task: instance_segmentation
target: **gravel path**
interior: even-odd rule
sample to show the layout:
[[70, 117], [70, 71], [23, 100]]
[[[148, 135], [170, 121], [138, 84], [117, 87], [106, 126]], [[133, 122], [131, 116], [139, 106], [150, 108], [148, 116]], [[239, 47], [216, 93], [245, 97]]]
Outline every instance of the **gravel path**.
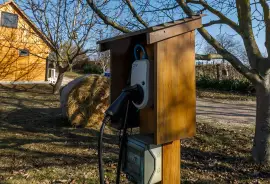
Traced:
[[68, 77], [64, 76], [61, 86], [64, 86], [75, 79]]
[[[69, 78], [71, 77], [64, 76], [61, 86], [64, 86], [70, 82], [74, 80], [74, 78]], [[56, 79], [58, 77], [58, 73], [56, 72], [55, 76], [56, 74]]]
[[256, 105], [254, 101], [250, 101], [246, 102], [242, 101], [220, 101], [213, 99], [199, 99], [198, 97], [197, 102], [197, 118], [199, 118], [214, 121], [232, 123], [246, 123], [250, 124], [255, 122]]

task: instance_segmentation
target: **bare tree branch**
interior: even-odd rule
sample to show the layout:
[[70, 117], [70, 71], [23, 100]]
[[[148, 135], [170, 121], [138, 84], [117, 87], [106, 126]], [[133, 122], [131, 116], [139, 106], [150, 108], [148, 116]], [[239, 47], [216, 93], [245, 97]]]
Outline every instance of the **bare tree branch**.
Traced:
[[260, 3], [263, 9], [264, 19], [265, 24], [266, 28], [266, 41], [265, 45], [267, 49], [268, 55], [269, 58], [270, 56], [270, 8], [266, 0], [260, 0]]
[[30, 15], [39, 26], [46, 37], [55, 49], [48, 57], [48, 61], [58, 68], [59, 76], [54, 87], [54, 92], [59, 91], [64, 73], [67, 71], [72, 69], [77, 63], [89, 58], [88, 57], [88, 54], [93, 51], [92, 46], [89, 42], [94, 37], [90, 35], [93, 33], [93, 27], [96, 21], [95, 15], [89, 6], [84, 6], [80, 0], [73, 1], [63, 0], [41, 0], [43, 1], [35, 0], [25, 0], [22, 6], [30, 12]]
[[131, 11], [133, 15], [143, 26], [147, 28], [149, 26], [147, 24], [137, 12], [133, 6], [130, 0], [125, 0], [126, 3]]
[[145, 10], [142, 12], [146, 12], [144, 13], [149, 12], [159, 12], [171, 10], [175, 9], [179, 7], [180, 6], [176, 3], [177, 4], [171, 7], [161, 8], [157, 8], [154, 10]]
[[[260, 77], [255, 71], [251, 70], [248, 69], [239, 59], [222, 47], [218, 41], [213, 37], [212, 37], [206, 29], [202, 27], [203, 28], [199, 28], [198, 31], [206, 41], [210, 44], [216, 49], [217, 53], [223, 56], [223, 58], [230, 62], [236, 69], [237, 70], [250, 80], [255, 83], [259, 83], [261, 82], [261, 78]], [[185, 0], [177, 0], [180, 6], [183, 10], [188, 16], [192, 16], [194, 13], [190, 8], [185, 2]]]
[[107, 24], [124, 33], [126, 33], [131, 32], [131, 31], [115, 22], [101, 12], [96, 5], [93, 0], [87, 0], [87, 2], [94, 12], [103, 20], [105, 24]]
[[218, 54], [208, 54], [204, 55], [200, 54], [196, 54], [196, 60], [209, 60], [207, 61], [214, 59], [224, 59], [224, 57], [222, 55]]
[[218, 17], [219, 17], [219, 18], [222, 22], [223, 23], [228, 25], [229, 26], [238, 33], [240, 32], [239, 26], [233, 21], [232, 20], [228, 18], [223, 14], [219, 11], [212, 7], [206, 2], [203, 0], [187, 0], [187, 3], [198, 4], [204, 7], [204, 8], [212, 13]]
[[[243, 38], [247, 51], [251, 66], [252, 65], [255, 69], [256, 67], [254, 63], [257, 59], [256, 57], [259, 56], [261, 57], [261, 54], [255, 40], [252, 28], [252, 21], [251, 16], [250, 1], [237, 0], [236, 2], [237, 6], [239, 21], [240, 25], [239, 25], [233, 21], [228, 18], [222, 13], [209, 5], [206, 1], [202, 0], [187, 0], [186, 3], [198, 4], [202, 6], [209, 11], [220, 18], [220, 22], [219, 23], [225, 24], [229, 26], [234, 30]], [[209, 25], [217, 24], [217, 22], [210, 22], [205, 26], [211, 26]]]
[[224, 24], [224, 21], [220, 20], [215, 20], [211, 21], [207, 23], [203, 24], [203, 27], [207, 27], [218, 24]]
[[236, 0], [236, 4], [238, 16], [239, 24], [241, 30], [241, 34], [240, 34], [242, 37], [246, 48], [250, 63], [251, 66], [255, 69], [257, 68], [257, 64], [256, 60], [258, 59], [258, 55], [260, 57], [262, 57], [254, 36], [252, 25], [251, 10], [250, 4], [250, 0], [244, 0], [246, 1], [240, 0]]

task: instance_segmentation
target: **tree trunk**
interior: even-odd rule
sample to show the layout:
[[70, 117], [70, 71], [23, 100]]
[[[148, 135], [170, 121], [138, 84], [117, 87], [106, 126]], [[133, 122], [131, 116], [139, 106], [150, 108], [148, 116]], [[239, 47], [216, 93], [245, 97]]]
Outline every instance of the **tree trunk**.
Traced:
[[270, 163], [270, 91], [269, 89], [270, 87], [267, 81], [264, 85], [257, 85], [256, 88], [256, 100], [257, 104], [256, 113], [256, 127], [254, 140], [252, 152], [253, 158], [257, 163], [262, 164]]
[[60, 72], [59, 70], [59, 76], [58, 74], [57, 80], [53, 88], [53, 94], [58, 94], [60, 90], [61, 86], [64, 76], [64, 72]]

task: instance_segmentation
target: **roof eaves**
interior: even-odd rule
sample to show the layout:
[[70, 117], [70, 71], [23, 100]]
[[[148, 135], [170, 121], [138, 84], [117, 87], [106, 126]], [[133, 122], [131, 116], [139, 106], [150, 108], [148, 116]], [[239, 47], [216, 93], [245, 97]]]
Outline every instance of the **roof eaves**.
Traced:
[[122, 39], [133, 36], [138, 36], [136, 35], [144, 34], [160, 30], [164, 29], [178, 25], [182, 24], [199, 19], [205, 15], [195, 15], [191, 17], [189, 17], [182, 19], [177, 20], [165, 23], [164, 23], [157, 25], [144, 29], [136, 31], [129, 33], [124, 34], [114, 37], [98, 41], [97, 44], [101, 44]]

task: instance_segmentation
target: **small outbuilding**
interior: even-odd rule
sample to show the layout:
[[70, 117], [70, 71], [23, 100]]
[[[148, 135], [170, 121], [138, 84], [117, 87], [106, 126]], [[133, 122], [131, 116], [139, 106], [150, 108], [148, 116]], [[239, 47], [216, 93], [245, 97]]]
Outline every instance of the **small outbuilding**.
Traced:
[[8, 1], [0, 6], [0, 83], [10, 83], [39, 82], [43, 82], [47, 80], [48, 66], [47, 62], [47, 58], [53, 47], [47, 39], [46, 37], [35, 25], [19, 7], [14, 1]]

